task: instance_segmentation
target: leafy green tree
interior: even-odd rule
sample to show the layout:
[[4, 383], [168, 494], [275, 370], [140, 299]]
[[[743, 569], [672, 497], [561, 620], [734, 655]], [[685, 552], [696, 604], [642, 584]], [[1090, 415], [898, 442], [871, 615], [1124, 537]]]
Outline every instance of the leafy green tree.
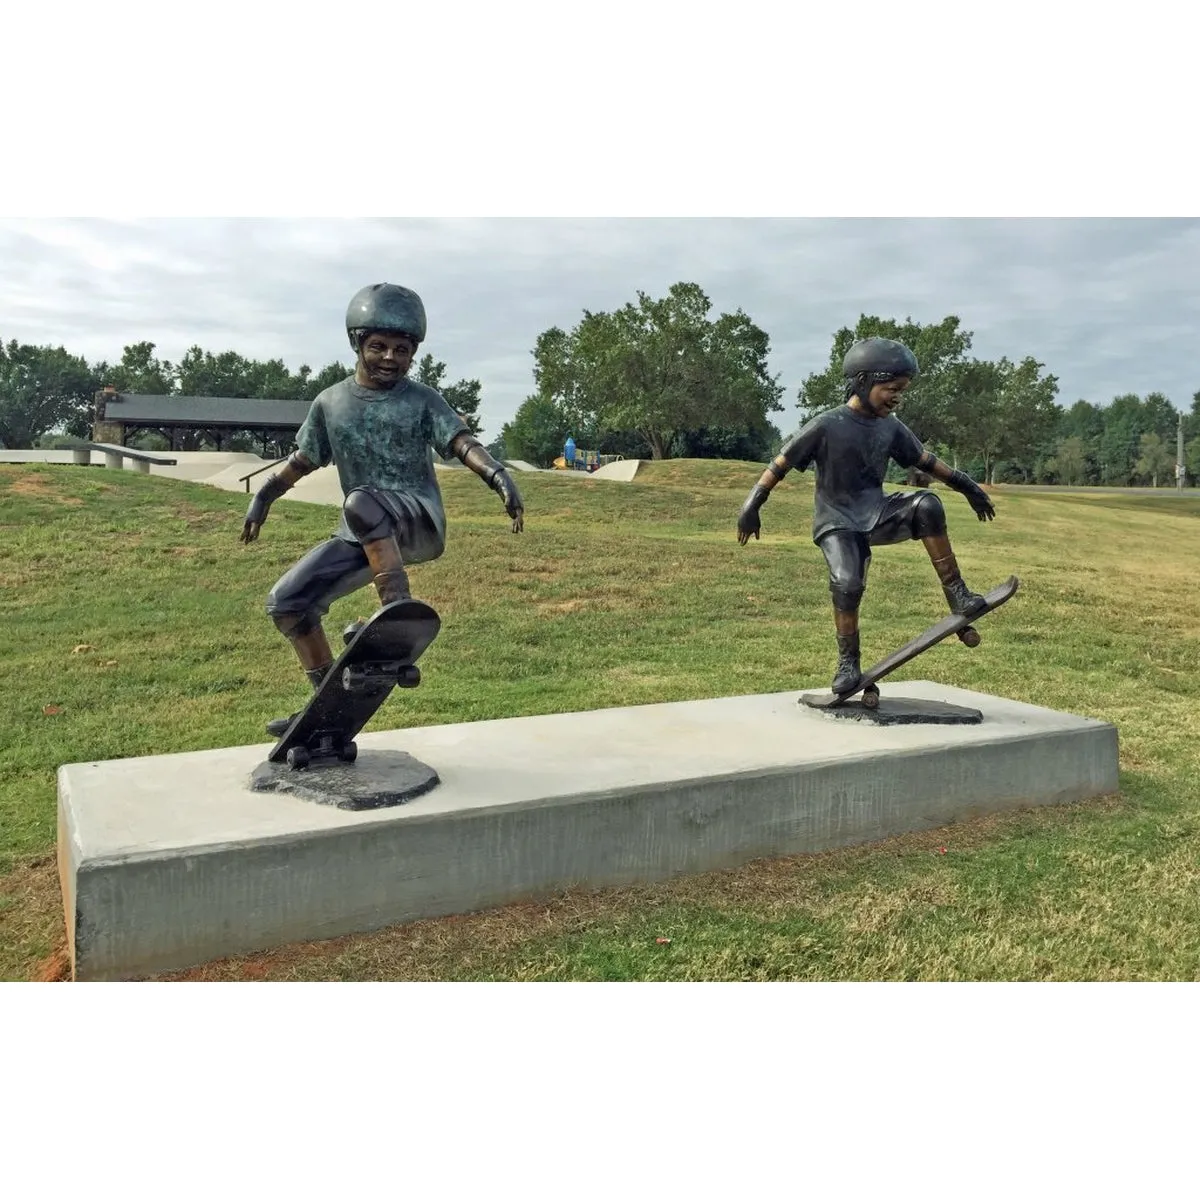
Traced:
[[676, 458], [714, 458], [767, 463], [782, 440], [781, 432], [764, 418], [747, 427], [716, 427], [677, 433], [672, 441], [670, 455]]
[[1159, 479], [1173, 472], [1176, 460], [1173, 448], [1156, 432], [1146, 432], [1141, 435], [1139, 446], [1139, 456], [1135, 465], [1137, 472], [1144, 477], [1149, 477], [1153, 487], [1157, 488]]
[[179, 393], [188, 396], [214, 396], [240, 398], [250, 398], [254, 393], [254, 363], [236, 352], [228, 351], [215, 355], [195, 344], [186, 352], [177, 367], [176, 378]]
[[[1081, 474], [1070, 482], [1081, 484], [1098, 484], [1101, 480], [1100, 449], [1104, 428], [1104, 409], [1080, 398], [1070, 408], [1061, 410], [1057, 426], [1052, 435], [1053, 454], [1057, 457], [1057, 447], [1067, 440], [1078, 439], [1083, 454], [1083, 465]], [[1066, 482], [1056, 478], [1055, 482]]]
[[120, 362], [111, 367], [103, 362], [97, 364], [95, 371], [103, 386], [112, 386], [119, 392], [150, 395], [169, 395], [175, 391], [175, 369], [169, 361], [159, 359], [154, 355], [155, 343], [144, 341], [124, 347]]
[[962, 365], [957, 372], [958, 399], [956, 405], [969, 415], [954, 432], [954, 443], [959, 452], [980, 461], [987, 482], [995, 482], [995, 471], [1000, 462], [1031, 462], [1038, 446], [1057, 423], [1060, 414], [1054, 402], [1057, 391], [1057, 377], [1042, 374], [1043, 365], [1030, 356], [1015, 364], [1003, 357], [997, 362], [975, 361]]
[[571, 429], [569, 417], [554, 399], [537, 395], [527, 398], [518, 409], [512, 421], [505, 424], [500, 434], [510, 458], [524, 460], [541, 467], [550, 467], [561, 454]]
[[1077, 485], [1085, 482], [1088, 464], [1086, 445], [1082, 437], [1075, 435], [1064, 439], [1058, 444], [1057, 451], [1052, 459], [1047, 460], [1046, 466], [1057, 478], [1058, 482], [1069, 485]]
[[1134, 393], [1116, 397], [1104, 410], [1104, 427], [1100, 443], [1099, 454], [1102, 482], [1111, 485], [1127, 486], [1132, 483], [1141, 435], [1144, 431], [1141, 400]]
[[1185, 468], [1193, 480], [1200, 479], [1200, 435], [1185, 443]]
[[94, 396], [100, 385], [96, 375], [85, 359], [68, 353], [64, 347], [23, 345], [12, 339], [7, 345], [0, 343], [0, 444], [8, 448], [31, 448], [38, 439], [53, 430], [61, 430], [70, 436], [85, 437], [90, 433]]
[[[299, 399], [311, 401], [328, 388], [335, 385], [354, 373], [354, 368], [345, 366], [337, 361], [328, 364], [315, 374], [307, 376]], [[302, 371], [307, 369], [302, 367]]]
[[249, 360], [246, 376], [250, 397], [263, 399], [300, 400], [305, 398], [306, 384], [312, 369], [303, 364], [294, 376], [280, 358], [265, 362]]
[[710, 318], [711, 301], [697, 284], [676, 283], [661, 300], [639, 291], [637, 300], [612, 313], [586, 313], [570, 333], [554, 327], [537, 338], [534, 375], [541, 412], [574, 432], [578, 443], [580, 430], [637, 432], [647, 443], [654, 459], [668, 458], [676, 434], [714, 427], [751, 427], [769, 412], [781, 410], [782, 389], [767, 370], [769, 338], [742, 310]]
[[1142, 401], [1142, 431], [1156, 433], [1164, 442], [1174, 445], [1179, 417], [1179, 411], [1170, 402], [1165, 395], [1159, 392], [1154, 392], [1146, 395]]
[[443, 382], [448, 364], [434, 359], [432, 355], [427, 353], [420, 360], [415, 377], [417, 381], [438, 391], [458, 414], [463, 417], [473, 434], [478, 435], [482, 429], [482, 421], [478, 414], [481, 398], [481, 383], [478, 379], [462, 380], [449, 385]]

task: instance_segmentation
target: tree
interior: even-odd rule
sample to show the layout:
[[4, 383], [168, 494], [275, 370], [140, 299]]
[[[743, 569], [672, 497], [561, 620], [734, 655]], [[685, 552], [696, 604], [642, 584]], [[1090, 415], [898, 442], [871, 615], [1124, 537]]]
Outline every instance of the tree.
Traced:
[[1142, 402], [1142, 431], [1155, 433], [1166, 443], [1174, 444], [1179, 416], [1179, 412], [1162, 393], [1154, 392], [1146, 395]]
[[771, 458], [782, 439], [780, 431], [764, 418], [748, 427], [715, 427], [677, 433], [671, 443], [671, 456], [679, 458], [717, 458], [766, 463]]
[[1054, 474], [1059, 482], [1069, 485], [1076, 485], [1085, 481], [1088, 463], [1085, 443], [1082, 437], [1077, 435], [1066, 438], [1059, 442], [1055, 455], [1045, 463], [1046, 469]]
[[912, 350], [920, 365], [920, 376], [905, 396], [902, 418], [924, 442], [954, 444], [953, 434], [957, 427], [952, 411], [957, 394], [958, 371], [971, 344], [973, 334], [961, 329], [960, 317], [949, 315], [937, 324], [922, 325], [907, 318], [902, 322], [862, 314], [853, 330], [842, 328], [834, 336], [829, 361], [823, 372], [809, 375], [798, 391], [798, 405], [805, 421], [817, 412], [845, 403], [842, 361], [853, 342], [871, 337], [883, 337], [902, 342]]
[[1104, 428], [1100, 443], [1100, 461], [1102, 481], [1107, 484], [1129, 485], [1133, 479], [1135, 459], [1143, 430], [1142, 406], [1139, 397], [1133, 394], [1126, 394], [1115, 398], [1104, 411]]
[[175, 370], [179, 394], [190, 396], [215, 396], [239, 398], [250, 398], [254, 393], [254, 364], [235, 351], [227, 351], [215, 356], [195, 344], [186, 353]]
[[1070, 408], [1060, 411], [1057, 428], [1054, 432], [1054, 455], [1057, 460], [1062, 443], [1069, 440], [1078, 440], [1083, 459], [1082, 468], [1077, 478], [1073, 478], [1070, 482], [1092, 484], [1099, 483], [1101, 478], [1100, 459], [1100, 447], [1104, 429], [1104, 410], [1080, 398]]
[[1175, 454], [1171, 446], [1156, 432], [1147, 432], [1142, 434], [1139, 446], [1140, 453], [1135, 468], [1141, 475], [1150, 477], [1153, 487], [1157, 488], [1159, 477], [1173, 471], [1175, 464]]
[[[315, 374], [307, 377], [300, 399], [311, 401], [327, 389], [342, 381], [354, 373], [353, 368], [345, 366], [336, 361], [328, 364]], [[302, 372], [307, 368], [301, 367]]]
[[120, 362], [111, 368], [104, 362], [97, 365], [96, 372], [102, 386], [112, 385], [119, 392], [153, 395], [167, 395], [175, 392], [175, 369], [169, 361], [159, 360], [154, 355], [155, 343], [144, 341], [124, 347]]
[[13, 340], [6, 345], [0, 344], [0, 444], [8, 448], [31, 448], [37, 439], [52, 430], [61, 429], [72, 437], [87, 437], [90, 432], [94, 393], [100, 388], [97, 377], [84, 359], [70, 354], [62, 347], [22, 345]]
[[543, 414], [555, 413], [577, 437], [584, 427], [601, 434], [613, 431], [634, 431], [647, 441], [654, 459], [669, 457], [673, 438], [679, 433], [715, 427], [749, 428], [772, 411], [780, 411], [782, 390], [767, 369], [769, 338], [741, 309], [710, 319], [711, 301], [697, 284], [676, 282], [660, 300], [638, 291], [637, 300], [612, 313], [585, 312], [578, 326], [568, 333], [556, 327], [542, 333], [534, 349], [534, 378]]
[[530, 462], [537, 466], [550, 467], [556, 458], [562, 454], [566, 439], [571, 429], [568, 417], [553, 399], [535, 395], [527, 398], [518, 409], [512, 421], [502, 426], [501, 437], [510, 457]]
[[478, 379], [460, 380], [456, 383], [447, 385], [442, 382], [447, 369], [446, 363], [434, 360], [433, 356], [427, 353], [420, 359], [416, 376], [417, 381], [438, 391], [452, 408], [463, 418], [473, 434], [478, 435], [482, 429], [482, 422], [477, 414], [481, 399], [481, 383]]
[[264, 362], [249, 360], [246, 376], [250, 397], [264, 399], [303, 400], [311, 369], [306, 365], [302, 365], [294, 376], [280, 358]]
[[958, 372], [958, 402], [966, 415], [955, 433], [955, 445], [960, 451], [981, 461], [987, 482], [995, 482], [995, 470], [1001, 460], [1031, 461], [1036, 449], [1057, 422], [1060, 413], [1054, 402], [1057, 391], [1057, 378], [1051, 375], [1041, 376], [1043, 365], [1029, 356], [1016, 365], [1003, 357], [998, 362], [974, 361], [963, 365]]
[[1193, 438], [1185, 444], [1185, 465], [1188, 472], [1194, 480], [1200, 478], [1200, 435]]

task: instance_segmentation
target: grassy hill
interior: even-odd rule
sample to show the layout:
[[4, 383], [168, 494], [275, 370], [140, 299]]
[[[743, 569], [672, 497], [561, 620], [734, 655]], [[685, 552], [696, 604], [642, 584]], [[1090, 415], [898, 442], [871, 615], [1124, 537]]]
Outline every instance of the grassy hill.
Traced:
[[[851, 851], [784, 860], [647, 888], [588, 894], [262, 955], [189, 973], [204, 978], [1195, 978], [1200, 972], [1200, 799], [1196, 794], [1200, 705], [1200, 499], [1012, 493], [996, 490], [997, 521], [981, 526], [960, 497], [946, 494], [952, 534], [968, 583], [981, 591], [1016, 572], [1023, 592], [984, 626], [979, 650], [944, 643], [900, 672], [1110, 720], [1121, 729], [1122, 797], [1068, 810], [1020, 814]], [[237, 543], [246, 497], [154, 477], [84, 468], [0, 465], [0, 978], [28, 978], [41, 972], [63, 941], [54, 866], [55, 770], [60, 763], [266, 742], [263, 720], [295, 710], [308, 685], [262, 607], [273, 580], [335, 527], [335, 508], [280, 501], [254, 547]], [[733, 530], [738, 508], [761, 468], [740, 462], [647, 463], [634, 483], [523, 474], [527, 532], [511, 536], [496, 497], [465, 471], [440, 473], [451, 525], [445, 558], [411, 570], [414, 592], [442, 612], [444, 632], [425, 658], [422, 688], [394, 696], [370, 726], [376, 729], [829, 685], [835, 658], [825, 563], [810, 538], [811, 478], [791, 476], [763, 509], [764, 540], [739, 548]], [[876, 550], [863, 615], [864, 659], [877, 659], [940, 616], [945, 604], [923, 548], [912, 544]], [[375, 608], [370, 589], [336, 605], [329, 632]]]

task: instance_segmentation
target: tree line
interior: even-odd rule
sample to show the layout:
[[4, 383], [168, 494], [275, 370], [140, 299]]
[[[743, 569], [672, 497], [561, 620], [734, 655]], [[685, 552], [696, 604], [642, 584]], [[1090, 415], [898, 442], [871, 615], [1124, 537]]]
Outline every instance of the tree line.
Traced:
[[[550, 329], [541, 335], [533, 352], [535, 389], [503, 430], [499, 445], [505, 456], [549, 466], [570, 434], [580, 446], [633, 457], [725, 457], [767, 462], [786, 436], [769, 418], [784, 409], [779, 381], [766, 370], [770, 338], [741, 311], [712, 318], [710, 301], [697, 285], [680, 283], [661, 301], [639, 292], [637, 301], [612, 314], [586, 312], [574, 330]], [[1161, 393], [1119, 396], [1106, 406], [1080, 400], [1068, 409], [1058, 403], [1058, 379], [1033, 357], [987, 361], [969, 355], [973, 336], [955, 315], [926, 325], [862, 314], [854, 328], [844, 327], [833, 335], [826, 367], [808, 376], [797, 391], [797, 416], [788, 433], [825, 408], [845, 403], [842, 359], [853, 342], [873, 335], [897, 339], [912, 348], [922, 366], [918, 383], [906, 395], [901, 417], [939, 456], [986, 482], [1134, 485], [1174, 483], [1179, 413]], [[1200, 477], [1200, 395], [1183, 417], [1188, 475]]]
[[[804, 379], [796, 394], [796, 416], [781, 430], [784, 389], [768, 369], [770, 337], [741, 310], [714, 314], [710, 299], [696, 283], [679, 282], [660, 299], [638, 291], [635, 300], [612, 312], [585, 312], [574, 328], [551, 327], [539, 336], [532, 352], [534, 389], [489, 448], [498, 456], [548, 466], [561, 454], [568, 435], [586, 449], [641, 458], [702, 457], [766, 462], [802, 421], [844, 400], [841, 360], [852, 342], [868, 336], [894, 337], [913, 348], [922, 374], [905, 399], [900, 416], [939, 456], [986, 482], [1136, 485], [1174, 484], [1179, 413], [1161, 393], [1118, 396], [1104, 405], [1080, 399], [1068, 408], [1058, 402], [1058, 379], [1033, 357], [987, 361], [969, 355], [973, 336], [955, 315], [927, 325], [865, 315], [833, 335], [826, 365]], [[305, 364], [292, 374], [281, 360], [256, 361], [233, 352], [214, 354], [194, 345], [177, 364], [156, 358], [150, 341], [126, 346], [119, 362], [90, 364], [62, 348], [25, 346], [0, 343], [0, 443], [13, 448], [33, 446], [53, 432], [89, 437], [94, 393], [108, 383], [123, 392], [169, 395], [206, 395], [308, 401], [353, 370], [335, 361], [315, 372]], [[425, 354], [413, 375], [442, 393], [478, 434], [482, 387], [479, 380], [446, 381], [447, 365]], [[1182, 418], [1189, 483], [1200, 477], [1200, 391]], [[204, 448], [205, 435], [197, 431], [180, 449]], [[154, 449], [156, 433], [144, 432], [137, 439]]]
[[[145, 341], [125, 347], [119, 363], [90, 363], [62, 347], [23, 345], [14, 340], [0, 344], [0, 446], [15, 449], [51, 444], [59, 440], [91, 438], [95, 393], [109, 384], [119, 392], [169, 396], [212, 396], [309, 402], [324, 390], [353, 373], [353, 367], [333, 361], [315, 372], [307, 364], [292, 373], [281, 359], [258, 361], [231, 351], [216, 354], [193, 345], [177, 364], [155, 356], [155, 344]], [[481, 381], [473, 380], [446, 381], [447, 365], [427, 353], [420, 360], [412, 377], [440, 391], [477, 434], [480, 430]], [[259, 444], [260, 434], [223, 434], [224, 448], [254, 450]], [[129, 438], [132, 446], [148, 449], [162, 449], [163, 436], [147, 429]], [[180, 438], [178, 449], [198, 450], [216, 443], [201, 430]]]
[[922, 368], [919, 383], [906, 393], [900, 416], [931, 449], [976, 478], [991, 483], [1029, 483], [1155, 487], [1175, 483], [1177, 437], [1182, 416], [1186, 467], [1192, 482], [1200, 475], [1200, 391], [1193, 396], [1190, 412], [1181, 414], [1162, 393], [1120, 395], [1105, 405], [1078, 400], [1068, 408], [1057, 403], [1058, 380], [1034, 359], [983, 361], [968, 356], [972, 338], [955, 315], [926, 326], [863, 315], [854, 329], [844, 328], [835, 334], [827, 367], [805, 379], [798, 396], [802, 419], [843, 401], [842, 358], [853, 341], [870, 336], [892, 337], [912, 347]]

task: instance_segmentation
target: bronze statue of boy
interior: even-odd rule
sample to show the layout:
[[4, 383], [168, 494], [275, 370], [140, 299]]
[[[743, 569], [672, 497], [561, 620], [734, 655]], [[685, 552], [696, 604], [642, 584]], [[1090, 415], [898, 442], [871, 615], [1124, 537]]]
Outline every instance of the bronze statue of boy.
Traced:
[[[948, 538], [945, 512], [939, 496], [928, 490], [884, 494], [883, 487], [889, 460], [935, 477], [965, 496], [981, 522], [993, 519], [996, 511], [984, 490], [966, 474], [952, 468], [924, 449], [916, 435], [893, 414], [919, 371], [917, 359], [905, 345], [885, 338], [870, 338], [853, 344], [843, 360], [846, 404], [817, 414], [788, 440], [752, 490], [738, 517], [738, 543], [761, 536], [760, 510], [774, 487], [791, 470], [814, 466], [816, 472], [813, 535], [828, 564], [839, 660], [831, 689], [838, 694], [852, 694], [861, 679], [859, 613], [873, 547], [920, 538], [928, 552], [952, 613], [970, 616], [986, 607], [983, 597], [967, 589]], [[980, 637], [970, 626], [958, 635], [967, 645], [977, 645]]]
[[[406, 565], [434, 560], [445, 551], [446, 520], [430, 450], [459, 459], [499, 494], [516, 534], [523, 530], [523, 502], [509, 472], [488, 453], [438, 391], [406, 377], [427, 330], [421, 297], [407, 288], [385, 283], [362, 288], [349, 302], [345, 327], [357, 360], [354, 374], [318, 395], [297, 435], [297, 449], [282, 469], [268, 478], [249, 506], [240, 540], [248, 544], [256, 539], [272, 504], [306, 474], [335, 463], [344, 495], [340, 525], [335, 535], [309, 552], [276, 583], [267, 600], [267, 613], [291, 644], [315, 690], [335, 660], [321, 624], [332, 603], [373, 581], [382, 606], [411, 598]], [[280, 737], [296, 717], [268, 721], [267, 732]]]

